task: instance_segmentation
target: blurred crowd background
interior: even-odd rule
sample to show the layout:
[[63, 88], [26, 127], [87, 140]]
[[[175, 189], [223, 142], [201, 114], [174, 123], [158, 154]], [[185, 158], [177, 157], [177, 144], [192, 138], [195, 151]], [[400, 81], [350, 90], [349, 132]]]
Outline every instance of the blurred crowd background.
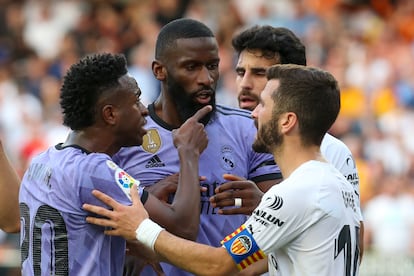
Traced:
[[[31, 157], [51, 145], [64, 141], [68, 130], [62, 125], [59, 103], [61, 79], [70, 65], [86, 54], [94, 52], [123, 52], [128, 59], [130, 73], [136, 78], [143, 93], [143, 100], [147, 105], [159, 94], [159, 86], [151, 72], [155, 40], [161, 26], [176, 18], [189, 17], [202, 21], [215, 32], [220, 48], [220, 80], [216, 91], [218, 103], [237, 106], [234, 68], [237, 58], [231, 47], [231, 39], [237, 31], [256, 24], [288, 27], [296, 33], [306, 45], [308, 65], [321, 67], [333, 73], [341, 87], [342, 107], [340, 115], [331, 132], [345, 142], [353, 152], [360, 175], [361, 199], [367, 234], [365, 240], [366, 253], [361, 268], [361, 275], [412, 275], [414, 255], [414, 133], [414, 0], [135, 0], [106, 1], [54, 0], [0, 0], [0, 137], [16, 170], [22, 175]], [[18, 275], [19, 266], [18, 235], [7, 235], [0, 232], [0, 275]]]

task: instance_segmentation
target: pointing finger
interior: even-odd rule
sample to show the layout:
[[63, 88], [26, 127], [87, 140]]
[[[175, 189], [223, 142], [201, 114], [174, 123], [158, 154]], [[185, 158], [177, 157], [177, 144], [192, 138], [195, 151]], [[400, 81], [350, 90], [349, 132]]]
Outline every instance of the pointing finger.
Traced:
[[208, 106], [205, 106], [197, 111], [192, 117], [193, 118], [198, 122], [201, 119], [210, 112], [212, 111], [212, 106], [210, 105], [206, 105]]

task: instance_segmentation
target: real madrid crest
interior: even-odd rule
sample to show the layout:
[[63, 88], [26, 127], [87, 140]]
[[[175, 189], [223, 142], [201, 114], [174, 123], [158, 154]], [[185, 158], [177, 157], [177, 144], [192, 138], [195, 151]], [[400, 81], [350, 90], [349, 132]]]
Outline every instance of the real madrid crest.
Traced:
[[221, 166], [224, 170], [229, 171], [233, 170], [236, 166], [233, 155], [233, 151], [232, 147], [228, 145], [224, 145], [221, 149], [221, 158], [220, 162]]
[[146, 151], [150, 153], [156, 153], [159, 149], [161, 145], [161, 139], [157, 129], [151, 128], [152, 129], [148, 129], [146, 135], [144, 135], [143, 139], [142, 148]]

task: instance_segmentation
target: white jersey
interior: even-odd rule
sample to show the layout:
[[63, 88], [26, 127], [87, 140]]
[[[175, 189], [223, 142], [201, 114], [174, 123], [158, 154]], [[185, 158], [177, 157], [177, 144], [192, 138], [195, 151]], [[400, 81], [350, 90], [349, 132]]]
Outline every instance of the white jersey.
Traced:
[[322, 154], [333, 166], [339, 170], [352, 185], [354, 189], [356, 196], [356, 201], [360, 218], [360, 221], [363, 221], [362, 213], [360, 207], [360, 198], [359, 177], [356, 165], [351, 152], [347, 146], [342, 141], [327, 133], [324, 137], [321, 144], [320, 149]]
[[[268, 257], [269, 275], [323, 275], [330, 276], [357, 275], [359, 268], [359, 245], [358, 241], [360, 224], [353, 187], [331, 164], [317, 161], [310, 161], [303, 164], [288, 177], [278, 185], [274, 185], [263, 197], [261, 202], [244, 225], [253, 238], [253, 244], [257, 244], [259, 251], [263, 251]], [[233, 243], [231, 250], [236, 248]]]

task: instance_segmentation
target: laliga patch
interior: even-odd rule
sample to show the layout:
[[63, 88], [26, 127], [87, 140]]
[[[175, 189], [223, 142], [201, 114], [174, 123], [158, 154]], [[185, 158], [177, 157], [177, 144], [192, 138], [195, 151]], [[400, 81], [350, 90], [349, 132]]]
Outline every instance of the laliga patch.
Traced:
[[146, 151], [153, 154], [157, 152], [160, 149], [161, 145], [161, 139], [157, 129], [151, 128], [152, 129], [148, 129], [146, 134], [144, 135], [143, 139], [142, 148]]
[[265, 256], [264, 252], [259, 248], [252, 235], [243, 224], [243, 225], [231, 234], [224, 238], [221, 242], [231, 256], [235, 262], [239, 270], [245, 269], [248, 266], [264, 258]]
[[115, 172], [115, 181], [122, 190], [127, 197], [131, 200], [130, 192], [130, 188], [131, 188], [133, 184], [136, 184], [138, 188], [140, 184], [140, 182], [132, 177], [126, 172], [120, 168], [117, 168]]

